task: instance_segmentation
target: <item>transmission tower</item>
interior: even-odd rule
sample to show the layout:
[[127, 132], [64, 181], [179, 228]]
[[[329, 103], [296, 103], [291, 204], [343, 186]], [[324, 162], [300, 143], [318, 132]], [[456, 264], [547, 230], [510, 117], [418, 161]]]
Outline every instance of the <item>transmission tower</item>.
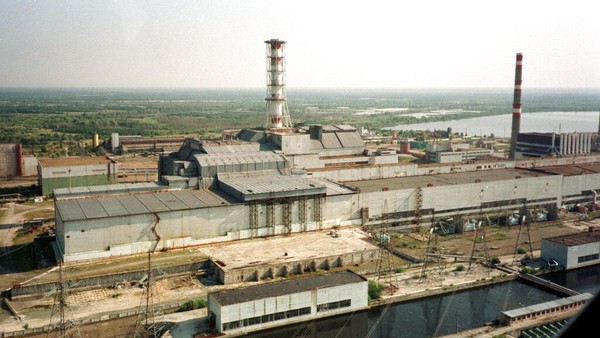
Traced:
[[473, 261], [476, 257], [475, 258], [475, 253], [482, 250], [478, 247], [478, 243], [481, 243], [481, 248], [483, 249], [485, 261], [489, 261], [489, 250], [487, 246], [487, 242], [485, 234], [485, 227], [482, 226], [484, 216], [482, 209], [480, 212], [479, 218], [475, 226], [473, 242], [471, 253], [469, 261], [469, 265], [467, 271], [470, 271]]
[[[527, 236], [527, 240], [529, 251], [530, 258], [533, 258], [533, 251], [531, 238], [530, 231], [530, 223], [527, 219], [527, 216], [523, 215], [521, 217], [521, 221], [519, 222], [519, 226], [516, 238], [515, 247], [513, 255], [513, 264], [516, 262], [517, 258], [517, 251], [519, 247], [520, 241], [520, 237], [523, 230], [524, 230], [523, 227], [525, 227], [525, 231]], [[524, 210], [528, 210], [525, 207]]]
[[[54, 302], [50, 318], [50, 325], [51, 329], [47, 332], [47, 337], [70, 338], [81, 337], [78, 327], [75, 324], [72, 319], [68, 318], [67, 310], [68, 306], [67, 301], [67, 287], [63, 277], [62, 260], [58, 259], [59, 267], [59, 276], [58, 289], [54, 297]], [[58, 322], [54, 324], [53, 320], [58, 320]]]
[[140, 304], [140, 313], [137, 319], [134, 337], [139, 338], [158, 338], [163, 333], [164, 327], [164, 323], [162, 320], [163, 314], [159, 304], [158, 298], [154, 288], [154, 282], [151, 261], [151, 252], [148, 252], [147, 277], [143, 284], [144, 290]]
[[387, 200], [385, 200], [382, 212], [380, 225], [376, 235], [376, 239], [379, 247], [377, 265], [377, 281], [381, 284], [388, 288], [390, 294], [393, 294], [398, 287], [398, 282], [390, 246], [391, 242], [391, 238], [389, 230], [389, 221], [387, 213]]
[[[437, 229], [435, 222], [434, 214], [432, 214], [431, 225], [427, 233], [428, 237], [427, 245], [423, 261], [423, 268], [421, 274], [421, 280], [428, 280], [429, 274], [432, 271], [431, 266], [433, 262], [429, 261], [437, 259], [437, 263], [436, 267], [439, 273], [439, 278], [443, 274], [445, 267], [445, 259], [439, 255], [437, 258], [433, 258], [432, 251], [438, 244], [438, 235], [436, 231]], [[442, 264], [439, 263], [441, 258]]]

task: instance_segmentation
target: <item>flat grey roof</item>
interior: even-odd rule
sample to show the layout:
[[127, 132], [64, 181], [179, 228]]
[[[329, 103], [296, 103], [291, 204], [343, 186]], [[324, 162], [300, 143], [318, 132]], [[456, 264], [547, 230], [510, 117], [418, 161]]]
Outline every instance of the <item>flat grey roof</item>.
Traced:
[[62, 200], [57, 200], [55, 204], [57, 210], [63, 221], [70, 221], [125, 216], [155, 212], [164, 212], [193, 209], [225, 205], [229, 205], [229, 203], [212, 192], [203, 190], [186, 190], [184, 191], [161, 192], [151, 193], [143, 193], [105, 197], [85, 198]]
[[392, 190], [411, 189], [419, 187], [456, 185], [461, 184], [498, 181], [507, 180], [530, 177], [551, 176], [552, 174], [521, 169], [502, 169], [500, 170], [485, 170], [472, 172], [464, 172], [414, 176], [356, 181], [347, 181], [343, 182], [345, 185], [359, 189], [362, 192], [371, 192], [380, 191], [385, 188]]
[[301, 176], [291, 175], [282, 175], [275, 171], [260, 172], [234, 173], [229, 174], [218, 173], [219, 189], [226, 191], [242, 201], [248, 201], [272, 198], [291, 197], [311, 195], [325, 194], [327, 189], [323, 184]]
[[241, 303], [256, 300], [275, 297], [318, 289], [363, 282], [368, 280], [348, 270], [312, 276], [273, 282], [250, 286], [236, 289], [224, 290], [210, 293], [219, 304], [223, 306]]
[[67, 188], [57, 188], [53, 190], [54, 195], [56, 199], [90, 195], [96, 195], [120, 193], [127, 193], [147, 191], [157, 191], [166, 189], [168, 187], [156, 182], [145, 182], [141, 183], [123, 183], [107, 185], [86, 186]]
[[560, 236], [547, 238], [543, 238], [543, 240], [563, 245], [569, 247], [587, 244], [600, 242], [600, 231], [586, 231], [579, 233], [571, 234]]

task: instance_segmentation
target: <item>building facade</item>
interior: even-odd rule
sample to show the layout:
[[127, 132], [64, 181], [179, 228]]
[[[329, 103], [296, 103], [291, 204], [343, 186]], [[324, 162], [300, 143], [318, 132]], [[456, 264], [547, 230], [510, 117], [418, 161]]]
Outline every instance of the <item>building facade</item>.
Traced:
[[95, 157], [88, 157], [84, 158], [41, 159], [38, 161], [38, 176], [39, 184], [42, 190], [42, 195], [47, 196], [52, 195], [54, 189], [59, 188], [67, 188], [85, 186], [113, 184], [118, 183], [117, 163], [107, 158]]
[[590, 231], [574, 234], [542, 239], [541, 242], [541, 258], [547, 261], [554, 260], [562, 267], [567, 270], [582, 267], [599, 264], [600, 262], [600, 231], [593, 231], [593, 227]]
[[245, 287], [214, 292], [208, 294], [208, 309], [209, 325], [218, 332], [229, 334], [241, 334], [299, 322], [368, 309], [368, 283], [365, 278], [347, 270], [256, 285]]

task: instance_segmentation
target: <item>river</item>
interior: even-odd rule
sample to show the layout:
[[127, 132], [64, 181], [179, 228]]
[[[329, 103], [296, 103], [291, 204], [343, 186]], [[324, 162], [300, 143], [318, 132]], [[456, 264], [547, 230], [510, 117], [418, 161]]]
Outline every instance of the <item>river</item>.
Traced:
[[[511, 281], [424, 299], [378, 307], [365, 311], [307, 322], [249, 334], [248, 338], [308, 337], [319, 338], [341, 337], [356, 338], [370, 337], [374, 338], [403, 337], [417, 338], [441, 336], [478, 327], [497, 318], [501, 311], [513, 309], [557, 299], [564, 296], [536, 287], [517, 279]], [[600, 292], [600, 265], [592, 267], [546, 274], [541, 277], [580, 292], [589, 292], [595, 294]]]
[[[521, 117], [520, 132], [561, 132], [565, 133], [572, 132], [598, 132], [599, 118], [600, 113], [596, 111], [589, 111], [587, 112], [549, 112], [523, 113]], [[488, 116], [467, 119], [420, 123], [383, 128], [389, 130], [446, 130], [451, 127], [454, 133], [462, 133], [468, 136], [483, 135], [488, 136], [492, 134], [496, 137], [510, 137], [512, 118], [511, 114]]]

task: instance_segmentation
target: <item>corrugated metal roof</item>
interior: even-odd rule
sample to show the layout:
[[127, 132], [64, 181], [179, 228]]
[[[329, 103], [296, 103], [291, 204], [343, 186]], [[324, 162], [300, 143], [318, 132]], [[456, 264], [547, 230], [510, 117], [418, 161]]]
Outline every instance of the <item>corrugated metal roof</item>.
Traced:
[[233, 289], [224, 290], [210, 293], [211, 296], [222, 306], [230, 305], [267, 298], [271, 298], [323, 288], [327, 288], [349, 284], [366, 282], [366, 279], [350, 271], [339, 271], [337, 272], [307, 277], [268, 283]]
[[323, 133], [322, 136], [321, 141], [324, 147], [327, 148], [341, 148], [342, 146], [337, 137], [335, 133]]
[[195, 155], [195, 157], [199, 165], [205, 167], [216, 166], [233, 165], [243, 163], [247, 164], [252, 163], [261, 163], [265, 162], [274, 163], [282, 163], [287, 161], [283, 155], [270, 152], [249, 152], [247, 153], [240, 153], [216, 156], [199, 154]]
[[228, 205], [229, 203], [211, 192], [202, 190], [187, 190], [183, 191], [162, 192], [100, 197], [63, 200], [56, 200], [56, 208], [63, 221], [69, 221], [143, 214], [155, 212], [165, 212], [179, 210], [187, 210], [215, 206]]
[[86, 217], [82, 209], [77, 200], [65, 200], [63, 201], [57, 201], [56, 206], [62, 219], [66, 220], [85, 219]]
[[326, 186], [316, 181], [301, 176], [291, 175], [282, 175], [276, 170], [263, 171], [240, 173], [218, 173], [219, 187], [223, 190], [242, 201], [262, 200], [276, 198], [295, 197], [313, 195], [325, 194], [327, 190]]
[[243, 192], [256, 193], [266, 193], [274, 191], [291, 191], [305, 189], [323, 188], [325, 187], [321, 184], [301, 176], [289, 175], [281, 175], [278, 173], [269, 171], [269, 172], [252, 175], [218, 175], [219, 180]]
[[170, 209], [163, 203], [153, 194], [140, 194], [138, 195], [133, 195], [139, 200], [143, 203], [146, 208], [152, 212], [159, 212], [170, 211]]
[[340, 130], [334, 125], [323, 125], [322, 128], [323, 131], [326, 132], [334, 132]]
[[600, 231], [586, 231], [584, 232], [578, 233], [542, 239], [551, 242], [563, 245], [569, 247], [587, 244], [600, 242]]
[[167, 207], [171, 210], [179, 210], [186, 209], [189, 207], [179, 199], [172, 193], [163, 193], [165, 194], [161, 194], [153, 195], [158, 199]]
[[118, 201], [122, 204], [129, 213], [130, 214], [137, 214], [148, 213], [151, 211], [147, 208], [146, 208], [144, 204], [133, 195], [130, 195], [126, 196], [120, 196], [116, 197]]
[[163, 190], [168, 187], [155, 182], [144, 182], [142, 183], [123, 183], [107, 185], [101, 185], [65, 188], [60, 188], [54, 189], [54, 195], [57, 199], [86, 196], [118, 194], [123, 194], [135, 192], [147, 192]]
[[315, 139], [311, 139], [310, 141], [310, 145], [311, 149], [320, 149], [324, 148], [324, 147], [320, 140]]
[[47, 167], [79, 166], [88, 165], [104, 165], [109, 164], [114, 162], [108, 158], [102, 157], [68, 157], [70, 158], [48, 159], [40, 159], [39, 162], [40, 166], [44, 168]]
[[568, 297], [558, 299], [550, 301], [532, 305], [519, 308], [501, 312], [504, 316], [512, 318], [523, 316], [532, 313], [537, 313], [541, 311], [549, 310], [557, 308], [577, 302], [586, 301], [595, 297], [590, 293], [584, 293]]
[[110, 217], [123, 216], [128, 215], [129, 213], [125, 207], [120, 203], [118, 199], [100, 199], [102, 200], [98, 200], [98, 201], [103, 208]]
[[336, 134], [341, 143], [343, 147], [364, 147], [364, 143], [360, 136], [355, 132], [338, 132]]
[[97, 199], [79, 199], [78, 202], [86, 218], [100, 218], [107, 217], [108, 215], [102, 206]]
[[334, 126], [341, 130], [348, 131], [355, 131], [358, 130], [354, 127], [353, 126], [344, 124], [340, 125], [336, 124]]
[[199, 208], [207, 206], [207, 204], [205, 203], [194, 194], [189, 191], [185, 190], [183, 191], [177, 193], [179, 194], [172, 194], [176, 197], [189, 208], [193, 209], [194, 208]]

